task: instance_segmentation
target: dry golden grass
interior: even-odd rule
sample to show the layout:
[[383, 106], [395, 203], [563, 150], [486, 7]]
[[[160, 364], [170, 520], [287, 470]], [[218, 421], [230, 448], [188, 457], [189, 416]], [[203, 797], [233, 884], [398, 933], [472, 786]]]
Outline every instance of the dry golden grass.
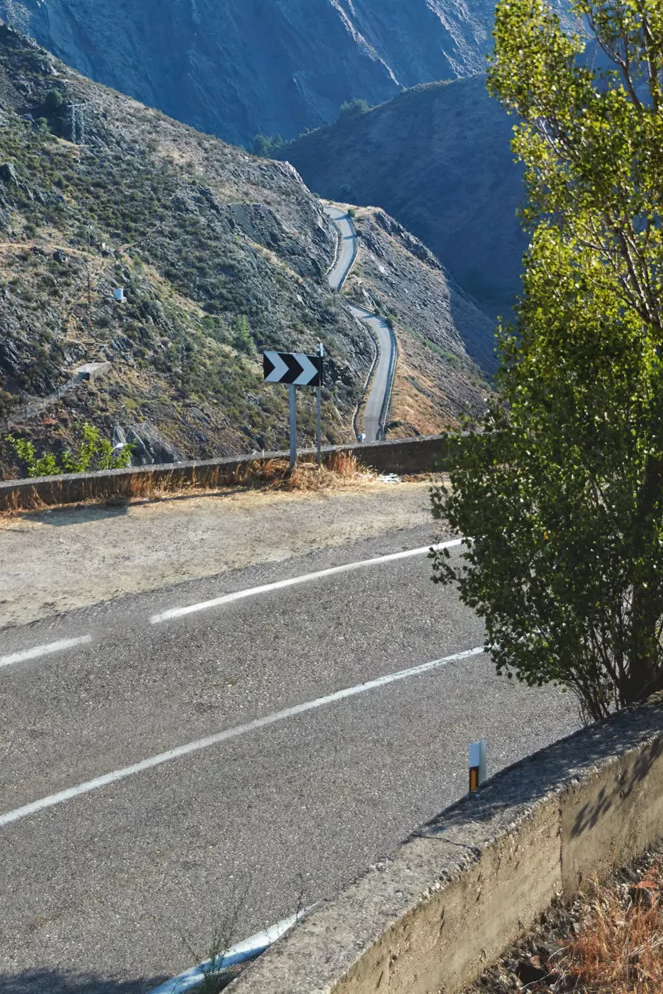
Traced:
[[578, 935], [565, 945], [558, 967], [560, 976], [551, 991], [581, 991], [585, 994], [659, 994], [663, 991], [663, 906], [661, 902], [662, 868], [659, 862], [649, 870], [645, 879], [625, 895], [613, 887], [596, 887], [588, 911], [588, 915]]
[[[375, 482], [376, 475], [360, 465], [353, 453], [341, 452], [325, 456], [320, 467], [314, 461], [300, 460], [292, 472], [287, 460], [275, 459], [245, 463], [230, 472], [221, 467], [206, 468], [200, 479], [183, 480], [174, 465], [173, 471], [155, 481], [141, 470], [113, 480], [114, 492], [77, 501], [76, 504], [122, 503], [194, 496], [229, 494], [250, 490], [282, 491], [305, 493], [354, 489], [359, 489]], [[8, 519], [23, 511], [43, 510], [48, 506], [54, 507], [63, 506], [66, 502], [57, 500], [57, 485], [54, 481], [54, 495], [47, 505], [36, 493], [12, 494], [0, 516], [0, 521]]]

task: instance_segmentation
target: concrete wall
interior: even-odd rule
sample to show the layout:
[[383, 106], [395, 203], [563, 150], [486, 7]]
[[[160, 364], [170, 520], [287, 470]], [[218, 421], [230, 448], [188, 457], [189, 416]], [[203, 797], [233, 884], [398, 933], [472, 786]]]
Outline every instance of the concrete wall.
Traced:
[[569, 898], [592, 875], [604, 876], [663, 837], [663, 696], [642, 707], [624, 712], [606, 723], [583, 730], [505, 770], [415, 833], [391, 856], [369, 870], [334, 899], [321, 906], [230, 985], [229, 994], [438, 994], [455, 994], [474, 979], [547, 908], [555, 893]]
[[[27, 480], [0, 481], [0, 510], [27, 508], [34, 506], [64, 504], [116, 496], [139, 496], [152, 488], [177, 489], [192, 485], [213, 487], [234, 482], [251, 468], [272, 459], [288, 459], [288, 453], [279, 452], [262, 455], [188, 462], [82, 474], [72, 474]], [[447, 442], [445, 434], [414, 439], [401, 439], [372, 444], [326, 447], [322, 450], [326, 456], [344, 452], [354, 453], [362, 464], [379, 472], [403, 474], [428, 472], [443, 468]], [[300, 452], [302, 458], [314, 458], [313, 449]]]

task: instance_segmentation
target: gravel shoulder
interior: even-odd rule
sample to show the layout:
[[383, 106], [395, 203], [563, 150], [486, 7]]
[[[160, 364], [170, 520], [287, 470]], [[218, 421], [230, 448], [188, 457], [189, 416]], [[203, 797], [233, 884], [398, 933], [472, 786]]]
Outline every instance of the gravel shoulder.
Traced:
[[230, 570], [289, 559], [322, 548], [337, 546], [429, 522], [434, 533], [428, 498], [428, 482], [390, 484], [373, 482], [326, 492], [311, 493], [237, 492], [130, 504], [124, 507], [94, 506], [57, 509], [0, 517], [0, 629], [24, 624], [130, 594], [159, 589], [183, 581], [222, 574]]

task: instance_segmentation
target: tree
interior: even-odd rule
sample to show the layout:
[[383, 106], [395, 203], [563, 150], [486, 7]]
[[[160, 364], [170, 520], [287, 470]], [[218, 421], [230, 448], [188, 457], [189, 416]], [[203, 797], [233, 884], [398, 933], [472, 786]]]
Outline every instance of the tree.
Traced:
[[339, 113], [339, 120], [349, 118], [357, 117], [365, 113], [370, 109], [369, 105], [365, 100], [359, 99], [354, 99], [345, 102], [341, 105]]
[[253, 154], [262, 157], [269, 157], [273, 152], [282, 147], [285, 143], [283, 137], [279, 134], [272, 136], [267, 136], [263, 134], [257, 134], [253, 141], [251, 150]]
[[469, 539], [460, 562], [442, 553], [435, 556], [435, 580], [458, 584], [462, 599], [486, 619], [486, 644], [499, 670], [531, 684], [558, 683], [576, 692], [588, 717], [598, 719], [663, 687], [663, 362], [663, 250], [661, 232], [663, 205], [663, 5], [657, 0], [575, 0], [574, 9], [588, 27], [588, 35], [567, 33], [542, 0], [502, 0], [496, 11], [495, 52], [489, 72], [489, 90], [520, 117], [512, 147], [525, 166], [527, 203], [522, 216], [532, 235], [514, 328], [500, 328], [499, 401], [491, 402], [482, 433], [454, 439], [450, 490], [435, 489], [432, 508]]

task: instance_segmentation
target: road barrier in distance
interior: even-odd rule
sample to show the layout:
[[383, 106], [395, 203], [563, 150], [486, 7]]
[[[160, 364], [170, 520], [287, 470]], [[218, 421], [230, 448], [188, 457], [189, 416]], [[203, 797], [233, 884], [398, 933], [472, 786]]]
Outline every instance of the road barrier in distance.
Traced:
[[[118, 497], [140, 497], [153, 491], [168, 492], [194, 487], [207, 488], [237, 484], [248, 477], [252, 467], [258, 468], [269, 461], [289, 459], [289, 452], [274, 452], [235, 457], [147, 466], [79, 474], [69, 474], [22, 480], [0, 481], [0, 511], [26, 509], [67, 504]], [[355, 455], [359, 463], [380, 473], [403, 475], [443, 471], [448, 450], [448, 434], [393, 440], [376, 443], [322, 447], [322, 459], [346, 452]], [[302, 458], [316, 459], [316, 449], [307, 449], [300, 453]]]

